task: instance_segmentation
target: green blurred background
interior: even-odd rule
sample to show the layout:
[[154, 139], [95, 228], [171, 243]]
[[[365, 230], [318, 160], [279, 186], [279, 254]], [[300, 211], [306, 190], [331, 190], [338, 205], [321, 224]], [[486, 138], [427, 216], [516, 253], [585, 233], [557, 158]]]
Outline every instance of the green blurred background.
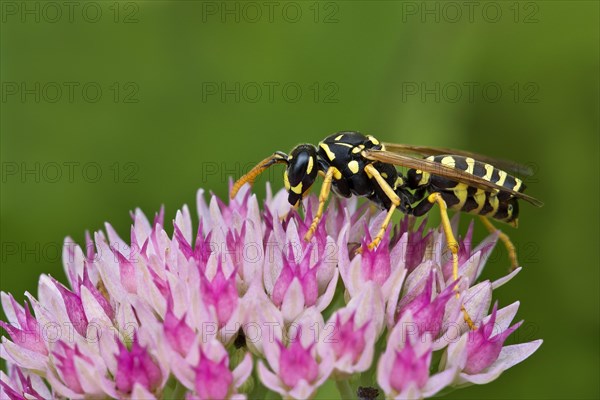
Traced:
[[[456, 391], [447, 398], [595, 398], [599, 397], [599, 201], [599, 7], [596, 1], [395, 2], [391, 1], [279, 2], [142, 1], [136, 2], [2, 2], [1, 49], [1, 153], [2, 161], [0, 290], [13, 292], [21, 300], [24, 291], [36, 292], [37, 276], [46, 272], [65, 280], [58, 251], [67, 234], [82, 243], [84, 230], [98, 230], [109, 220], [123, 237], [129, 237], [129, 211], [139, 206], [150, 216], [164, 203], [168, 222], [184, 202], [195, 208], [195, 192], [200, 186], [226, 197], [228, 175], [238, 176], [274, 150], [287, 151], [299, 142], [316, 142], [337, 130], [360, 130], [386, 141], [460, 148], [528, 163], [535, 171], [527, 191], [547, 203], [539, 210], [523, 202], [519, 229], [505, 228], [517, 245], [524, 270], [514, 281], [494, 293], [503, 306], [520, 299], [519, 317], [527, 322], [512, 341], [543, 338], [546, 342], [536, 354], [489, 385]], [[509, 262], [499, 245], [485, 277], [501, 276]], [[277, 189], [282, 186], [280, 169], [269, 175]], [[318, 393], [321, 398], [337, 395], [329, 385]], [[264, 179], [255, 188], [264, 197]], [[485, 235], [483, 226], [477, 225], [478, 239]], [[471, 218], [463, 217], [462, 229]]]

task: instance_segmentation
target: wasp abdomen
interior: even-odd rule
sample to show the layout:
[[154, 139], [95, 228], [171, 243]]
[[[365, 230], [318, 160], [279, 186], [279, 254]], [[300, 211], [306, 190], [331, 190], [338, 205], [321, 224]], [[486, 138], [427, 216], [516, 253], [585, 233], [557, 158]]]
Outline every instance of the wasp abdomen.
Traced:
[[[481, 162], [469, 157], [450, 155], [429, 156], [426, 160], [437, 162], [446, 166], [457, 169], [481, 178], [510, 190], [519, 192], [523, 192], [526, 188], [521, 179], [515, 177], [502, 170], [495, 167], [487, 163]], [[454, 181], [446, 178], [435, 175], [431, 176], [427, 173], [423, 171], [420, 181], [427, 183], [431, 179], [433, 185], [443, 188], [451, 188]]]

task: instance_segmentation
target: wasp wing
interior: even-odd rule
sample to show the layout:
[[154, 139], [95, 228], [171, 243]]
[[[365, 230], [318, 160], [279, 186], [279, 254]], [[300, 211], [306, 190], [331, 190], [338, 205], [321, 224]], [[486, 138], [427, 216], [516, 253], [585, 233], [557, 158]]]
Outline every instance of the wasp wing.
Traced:
[[469, 157], [482, 162], [485, 162], [505, 171], [522, 176], [531, 176], [535, 173], [530, 166], [524, 165], [513, 161], [495, 158], [462, 150], [439, 147], [418, 146], [412, 145], [392, 143], [383, 143], [386, 150], [391, 152], [413, 154], [422, 156], [449, 155], [456, 155], [465, 157]]
[[427, 172], [436, 175], [451, 179], [488, 192], [505, 192], [524, 200], [538, 207], [544, 205], [541, 201], [523, 193], [509, 189], [467, 172], [447, 166], [443, 164], [425, 159], [421, 159], [410, 156], [392, 152], [379, 150], [365, 150], [362, 154], [367, 159], [415, 169]]

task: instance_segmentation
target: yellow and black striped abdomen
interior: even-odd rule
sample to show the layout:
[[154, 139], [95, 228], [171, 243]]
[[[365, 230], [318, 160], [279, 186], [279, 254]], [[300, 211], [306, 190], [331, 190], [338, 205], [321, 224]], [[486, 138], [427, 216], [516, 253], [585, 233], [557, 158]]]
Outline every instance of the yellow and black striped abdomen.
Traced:
[[[436, 156], [431, 156], [426, 159], [440, 163], [448, 167], [455, 168], [484, 179], [495, 184], [503, 187], [507, 189], [519, 192], [523, 192], [526, 188], [521, 179], [513, 176], [504, 171], [493, 166], [487, 163], [481, 162], [469, 157], [450, 155], [440, 155]], [[442, 186], [440, 189], [453, 187], [451, 183], [457, 183], [447, 178], [434, 176], [431, 183], [437, 187], [436, 183]], [[432, 177], [427, 177], [427, 180], [432, 179]]]
[[521, 180], [487, 163], [481, 162], [469, 157], [450, 155], [429, 156], [427, 160], [442, 164], [448, 167], [453, 168], [484, 179], [497, 185], [506, 188], [507, 192], [487, 191], [476, 187], [470, 186], [468, 182], [463, 182], [417, 170], [409, 170], [408, 175], [409, 186], [413, 189], [424, 188], [430, 193], [439, 192], [449, 208], [453, 210], [489, 217], [510, 223], [517, 217], [518, 213], [517, 199], [509, 191], [524, 192], [525, 186]]

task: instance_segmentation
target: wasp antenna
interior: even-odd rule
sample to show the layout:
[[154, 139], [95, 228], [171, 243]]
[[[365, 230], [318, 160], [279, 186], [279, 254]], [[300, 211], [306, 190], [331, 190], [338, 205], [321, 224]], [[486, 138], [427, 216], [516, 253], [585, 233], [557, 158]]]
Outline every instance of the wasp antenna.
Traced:
[[231, 190], [230, 197], [232, 199], [234, 198], [242, 186], [246, 183], [253, 185], [257, 177], [267, 169], [271, 166], [278, 163], [287, 163], [287, 154], [278, 151], [273, 154], [260, 162], [247, 173], [237, 180], [233, 185]]

